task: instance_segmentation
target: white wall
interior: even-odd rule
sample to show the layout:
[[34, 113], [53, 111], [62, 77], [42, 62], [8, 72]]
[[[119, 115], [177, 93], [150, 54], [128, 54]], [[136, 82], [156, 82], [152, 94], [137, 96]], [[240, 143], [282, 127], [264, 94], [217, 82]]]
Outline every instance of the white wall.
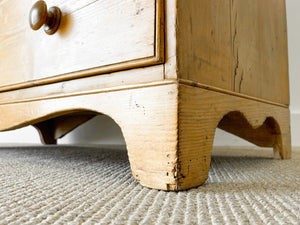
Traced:
[[[291, 116], [292, 146], [300, 146], [300, 65], [300, 6], [300, 0], [286, 0], [287, 12], [288, 32], [289, 54], [290, 89], [290, 94], [291, 106], [290, 104]], [[125, 144], [120, 129], [111, 119], [104, 116], [98, 116], [67, 135], [59, 141], [59, 143], [66, 144], [72, 143], [87, 144], [108, 144], [123, 145]], [[37, 131], [31, 127], [27, 127], [15, 131], [3, 132], [0, 133], [0, 143], [40, 143]], [[251, 144], [218, 129], [217, 130], [214, 144], [221, 146], [246, 146]]]
[[291, 121], [292, 143], [293, 146], [300, 146], [300, 86], [300, 31], [299, 27], [300, 21], [300, 0], [286, 0], [287, 13], [288, 31], [289, 56], [289, 62], [290, 84], [290, 99]]

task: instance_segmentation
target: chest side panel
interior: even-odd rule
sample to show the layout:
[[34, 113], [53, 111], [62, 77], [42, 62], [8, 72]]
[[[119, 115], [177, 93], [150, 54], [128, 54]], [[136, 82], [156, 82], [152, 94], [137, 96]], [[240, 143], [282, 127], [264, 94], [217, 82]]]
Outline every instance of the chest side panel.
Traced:
[[234, 83], [233, 90], [240, 93], [288, 105], [289, 103], [289, 86], [288, 71], [287, 38], [285, 0], [266, 0], [262, 1], [258, 0], [249, 0], [245, 1], [239, 0], [237, 1], [232, 1], [232, 37], [233, 59], [232, 63]]
[[178, 69], [180, 78], [251, 96], [288, 105], [289, 101], [288, 69], [287, 46], [287, 38], [285, 4], [285, 0], [266, 0], [262, 1], [258, 0], [227, 0], [223, 1], [213, 0], [190, 0], [188, 1], [178, 0], [178, 50]]
[[230, 25], [231, 27], [230, 16], [230, 2], [227, 0], [223, 1], [215, 0], [187, 0], [178, 0], [178, 28], [177, 33], [178, 62], [179, 74], [180, 78], [186, 79], [216, 86], [222, 88], [232, 90], [231, 64], [232, 56]]

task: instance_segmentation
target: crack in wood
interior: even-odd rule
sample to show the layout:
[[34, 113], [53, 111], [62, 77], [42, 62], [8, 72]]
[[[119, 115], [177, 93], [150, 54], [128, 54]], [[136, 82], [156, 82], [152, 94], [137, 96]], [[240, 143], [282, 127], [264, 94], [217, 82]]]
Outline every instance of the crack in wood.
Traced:
[[242, 84], [244, 77], [243, 78], [244, 74], [244, 73], [242, 70], [241, 75], [241, 76], [239, 84], [239, 92], [241, 93]]

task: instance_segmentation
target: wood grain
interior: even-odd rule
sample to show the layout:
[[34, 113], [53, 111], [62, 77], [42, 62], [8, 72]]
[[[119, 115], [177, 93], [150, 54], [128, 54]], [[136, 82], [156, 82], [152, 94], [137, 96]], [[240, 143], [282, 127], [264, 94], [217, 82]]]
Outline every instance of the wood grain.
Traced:
[[180, 84], [179, 87], [179, 128], [178, 135], [179, 140], [177, 174], [178, 172], [178, 185], [177, 189], [185, 189], [203, 184], [207, 178], [210, 165], [211, 153], [215, 131], [218, 126], [223, 129], [249, 141], [264, 147], [273, 147], [275, 158], [289, 159], [291, 155], [290, 118], [289, 108], [276, 106], [239, 97], [211, 91], [196, 87]]
[[156, 65], [156, 66], [134, 69], [95, 76], [86, 77], [82, 78], [59, 82], [51, 84], [38, 85], [36, 82], [32, 82], [33, 87], [28, 88], [21, 88], [14, 90], [9, 91], [1, 92], [0, 104], [11, 104], [16, 102], [20, 102], [46, 98], [63, 97], [73, 95], [81, 95], [85, 93], [96, 92], [104, 92], [117, 90], [122, 89], [128, 89], [128, 87], [137, 86], [143, 86], [150, 85], [153, 83], [163, 81], [164, 77], [164, 69], [163, 65]]
[[288, 66], [287, 43], [287, 34], [286, 15], [285, 0], [246, 0], [239, 0], [235, 1], [231, 0], [232, 20], [232, 46], [233, 52], [232, 75], [234, 79], [233, 91], [285, 104], [289, 105], [289, 91]]
[[273, 147], [275, 157], [286, 159], [291, 158], [291, 152], [287, 54], [286, 25], [284, 0], [223, 0], [193, 0], [187, 1], [139, 0], [133, 1], [85, 0], [81, 1], [69, 0], [64, 1], [52, 0], [47, 1], [49, 6], [56, 5], [63, 11], [63, 20], [59, 32], [52, 36], [28, 30], [28, 11], [35, 1], [29, 0], [20, 2], [16, 0], [0, 1], [0, 92], [0, 130], [16, 129], [28, 125], [34, 125], [39, 131], [43, 142], [49, 144], [55, 144], [57, 139], [96, 114], [104, 114], [109, 116], [121, 127], [126, 143], [133, 176], [144, 186], [164, 190], [183, 190], [203, 184], [208, 176], [215, 129], [218, 127], [262, 147]]
[[189, 1], [179, 0], [177, 9], [178, 13], [176, 39], [177, 37], [177, 65], [178, 77], [182, 79], [189, 80], [216, 87], [279, 103], [289, 105], [289, 99], [288, 60], [287, 51], [287, 31], [285, 5], [285, 0], [280, 0], [276, 1], [272, 0], [227, 0], [223, 1], [213, 0], [209, 1], [205, 0], [199, 0]]
[[166, 10], [165, 17], [165, 49], [165, 61], [164, 65], [165, 69], [165, 78], [168, 79], [176, 79], [178, 78], [177, 69], [177, 37], [177, 31], [178, 27], [177, 20], [177, 1], [165, 1], [165, 12]]
[[[290, 158], [290, 138], [289, 111], [287, 107], [282, 107], [200, 88], [176, 83], [171, 84], [166, 82], [164, 85], [135, 88], [106, 92], [92, 93], [87, 92], [83, 95], [32, 101], [0, 105], [0, 113], [5, 120], [0, 121], [0, 130], [14, 129], [32, 124], [42, 124], [48, 121], [56, 121], [56, 127], [66, 127], [58, 121], [62, 121], [70, 115], [80, 115], [87, 112], [98, 113], [108, 115], [120, 126], [126, 143], [133, 176], [143, 185], [147, 187], [165, 190], [183, 190], [203, 184], [207, 178], [210, 164], [211, 153], [215, 130], [217, 126], [261, 146], [274, 148], [275, 153], [285, 159]], [[50, 129], [45, 129], [46, 139]], [[52, 133], [47, 137], [55, 137]]]
[[124, 136], [126, 143], [131, 166], [134, 177], [145, 186], [164, 190], [176, 188], [176, 180], [173, 175], [177, 160], [176, 156], [177, 142], [177, 101], [178, 91], [176, 83], [168, 85], [164, 85], [107, 92], [95, 94], [86, 94], [81, 96], [77, 96], [62, 98], [57, 98], [39, 101], [33, 101], [15, 104], [0, 105], [0, 113], [5, 120], [0, 120], [0, 130], [13, 129], [27, 125], [34, 124], [75, 113], [87, 112], [96, 112], [110, 116], [120, 127]]
[[231, 75], [231, 62], [232, 52], [230, 26], [230, 4], [229, 0], [220, 1], [218, 0], [191, 0], [193, 1], [178, 0], [177, 26], [177, 50], [178, 72], [179, 78], [195, 81], [205, 84], [211, 85], [228, 90], [232, 90], [233, 77]]
[[36, 32], [29, 29], [28, 18], [30, 9], [35, 1], [29, 0], [20, 2], [16, 0], [1, 2], [0, 19], [0, 73], [4, 75], [0, 79], [1, 86], [8, 86], [14, 84], [52, 77], [48, 82], [103, 73], [155, 64], [163, 62], [164, 52], [163, 47], [164, 43], [163, 30], [163, 0], [151, 0], [125, 1], [119, 0], [112, 2], [108, 0], [96, 1], [70, 1], [64, 2], [47, 0], [48, 6], [56, 5], [61, 8], [63, 15], [60, 27], [57, 33], [51, 36], [47, 35], [41, 30]]

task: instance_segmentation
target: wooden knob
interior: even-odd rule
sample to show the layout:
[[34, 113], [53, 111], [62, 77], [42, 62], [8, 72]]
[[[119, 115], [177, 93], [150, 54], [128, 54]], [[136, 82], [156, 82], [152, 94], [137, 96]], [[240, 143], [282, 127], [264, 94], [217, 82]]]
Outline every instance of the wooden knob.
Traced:
[[38, 0], [32, 7], [30, 11], [29, 20], [30, 26], [33, 30], [37, 30], [41, 28], [44, 24], [44, 30], [47, 34], [51, 35], [55, 33], [57, 30], [59, 26], [61, 18], [61, 12], [59, 8], [54, 6], [54, 7], [49, 8], [49, 10], [47, 10], [47, 6], [45, 2], [42, 0]]

